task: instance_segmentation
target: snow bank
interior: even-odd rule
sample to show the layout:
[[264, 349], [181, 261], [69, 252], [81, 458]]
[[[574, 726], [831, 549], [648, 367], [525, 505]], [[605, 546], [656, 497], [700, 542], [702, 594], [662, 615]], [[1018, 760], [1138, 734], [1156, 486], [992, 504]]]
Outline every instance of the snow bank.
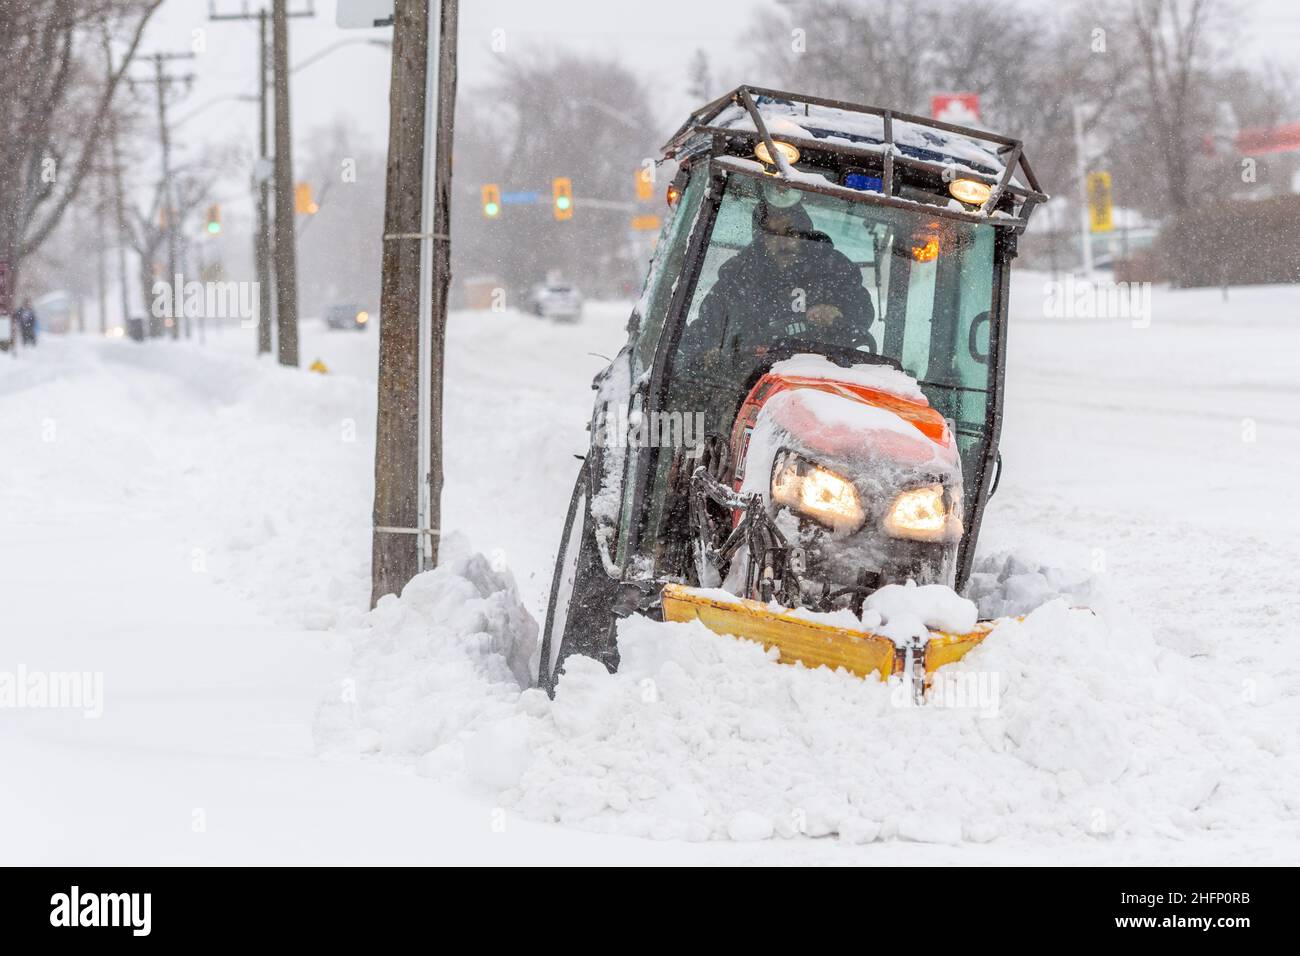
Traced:
[[540, 696], [528, 708], [533, 761], [502, 801], [529, 816], [597, 830], [690, 840], [836, 834], [854, 844], [878, 838], [947, 843], [1181, 833], [1218, 826], [1228, 819], [1277, 818], [1289, 805], [1284, 786], [1241, 770], [1258, 764], [1261, 748], [1207, 701], [1180, 689], [1175, 666], [1141, 633], [1114, 630], [1099, 618], [1056, 601], [1032, 613], [1024, 623], [1006, 623], [966, 660], [949, 668], [935, 704], [920, 710], [907, 707], [896, 688], [839, 673], [775, 665], [758, 645], [715, 636], [698, 624], [657, 624], [634, 617], [620, 627], [621, 670], [613, 676], [592, 660], [571, 661], [553, 703]]
[[[520, 601], [513, 577], [480, 554], [468, 554], [462, 541], [453, 536], [443, 541], [443, 564], [409, 581], [400, 598], [390, 595], [382, 598], [355, 636], [352, 666], [320, 705], [313, 730], [317, 748], [320, 753], [373, 753], [422, 758], [430, 765], [463, 769], [495, 786], [508, 779], [509, 762], [521, 758], [511, 736], [509, 722], [522, 689], [528, 685], [535, 668], [537, 625]], [[483, 736], [475, 753], [465, 754], [465, 740], [481, 729]], [[487, 754], [501, 754], [505, 769]]]
[[1093, 578], [1084, 571], [1046, 565], [1009, 552], [978, 556], [966, 587], [967, 595], [977, 606], [981, 620], [1023, 615], [1052, 599], [1061, 598], [1071, 605], [1093, 606], [1100, 596]]
[[[466, 781], [517, 814], [595, 831], [684, 840], [743, 840], [836, 835], [846, 844], [894, 840], [949, 844], [998, 841], [1044, 843], [1157, 835], [1178, 837], [1248, 821], [1266, 829], [1296, 812], [1286, 773], [1263, 773], [1278, 753], [1290, 752], [1223, 675], [1203, 672], [1135, 626], [1117, 625], [1055, 599], [1018, 622], [1006, 622], [964, 660], [941, 671], [928, 707], [912, 708], [901, 688], [822, 669], [781, 665], [757, 644], [716, 636], [702, 626], [630, 618], [620, 624], [621, 669], [614, 676], [590, 658], [570, 658], [554, 699], [526, 685], [537, 627], [520, 605], [511, 578], [479, 555], [463, 555], [414, 580], [401, 597], [383, 601], [357, 636], [354, 667], [317, 714], [316, 739], [322, 752], [377, 753], [404, 760], [428, 776]], [[969, 601], [887, 591], [879, 602], [892, 612], [956, 627], [971, 613]]]

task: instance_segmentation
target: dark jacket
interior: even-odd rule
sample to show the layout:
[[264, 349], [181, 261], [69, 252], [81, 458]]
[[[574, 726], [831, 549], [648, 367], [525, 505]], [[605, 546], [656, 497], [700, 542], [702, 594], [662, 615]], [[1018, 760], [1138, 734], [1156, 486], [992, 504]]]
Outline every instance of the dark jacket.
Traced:
[[[866, 331], [875, 316], [871, 300], [861, 281], [861, 274], [848, 257], [836, 250], [824, 233], [813, 232], [801, 243], [797, 258], [782, 270], [758, 241], [752, 243], [721, 266], [716, 282], [702, 303], [698, 317], [683, 333], [683, 351], [693, 358], [716, 348], [734, 361], [749, 358], [755, 347], [769, 345], [780, 339], [805, 339], [855, 348], [867, 341]], [[834, 305], [843, 315], [832, 328], [820, 329], [807, 320], [806, 312], [819, 305]], [[803, 310], [796, 308], [802, 299]]]

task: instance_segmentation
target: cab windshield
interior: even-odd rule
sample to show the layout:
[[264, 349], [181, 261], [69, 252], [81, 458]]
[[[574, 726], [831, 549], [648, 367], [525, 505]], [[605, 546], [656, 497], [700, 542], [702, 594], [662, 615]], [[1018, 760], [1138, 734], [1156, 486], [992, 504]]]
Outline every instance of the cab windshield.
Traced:
[[994, 226], [929, 215], [923, 208], [903, 209], [841, 199], [787, 187], [773, 180], [733, 173], [729, 176], [679, 342], [673, 379], [703, 381], [718, 401], [703, 400], [710, 428], [725, 436], [747, 386], [768, 363], [763, 356], [776, 347], [848, 349], [891, 358], [918, 381], [931, 404], [948, 419], [959, 439], [968, 478], [982, 449], [990, 398], [990, 321], [994, 279]]
[[[932, 215], [922, 207], [902, 209], [793, 189], [771, 179], [731, 172], [726, 184], [669, 368], [664, 411], [703, 417], [704, 432], [725, 447], [740, 404], [759, 374], [771, 364], [773, 351], [807, 351], [844, 357], [851, 351], [890, 358], [917, 379], [930, 404], [947, 418], [956, 436], [963, 462], [967, 511], [973, 505], [991, 432], [990, 319], [995, 278], [995, 227]], [[646, 531], [657, 542], [656, 565], [674, 565], [661, 549], [682, 505], [676, 479], [690, 470], [675, 454], [657, 455]]]
[[679, 349], [678, 361], [698, 370], [701, 365], [740, 386], [763, 362], [763, 354], [778, 344], [820, 344], [883, 355], [894, 360], [921, 383], [931, 402], [960, 425], [983, 426], [985, 400], [956, 401], [954, 393], [986, 393], [989, 385], [989, 323], [994, 275], [994, 227], [927, 215], [923, 209], [909, 210], [844, 200], [790, 188], [773, 181], [735, 174], [729, 176], [689, 309]]

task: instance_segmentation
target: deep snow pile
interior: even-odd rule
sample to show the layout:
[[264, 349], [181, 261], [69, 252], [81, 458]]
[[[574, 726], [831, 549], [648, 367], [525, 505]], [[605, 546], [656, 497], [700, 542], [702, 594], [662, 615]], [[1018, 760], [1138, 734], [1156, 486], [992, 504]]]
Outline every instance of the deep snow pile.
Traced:
[[966, 589], [967, 597], [976, 603], [980, 618], [987, 620], [1026, 614], [1050, 600], [1059, 598], [1071, 605], [1092, 606], [1101, 596], [1097, 591], [1092, 577], [1084, 572], [1045, 565], [1008, 552], [977, 556]]
[[901, 688], [818, 669], [779, 665], [759, 645], [716, 636], [697, 624], [658, 624], [635, 616], [620, 625], [621, 667], [615, 676], [588, 658], [570, 658], [553, 701], [538, 689], [521, 690], [524, 659], [535, 653], [535, 624], [519, 604], [513, 581], [480, 556], [461, 556], [410, 583], [401, 599], [388, 599], [368, 617], [344, 691], [323, 704], [315, 732], [320, 750], [375, 752], [414, 762], [421, 773], [489, 788], [501, 804], [529, 817], [600, 831], [692, 840], [838, 834], [845, 842], [897, 839], [944, 843], [1182, 834], [1205, 827], [1275, 825], [1297, 810], [1290, 763], [1277, 775], [1260, 771], [1290, 748], [1251, 716], [1233, 682], [1203, 673], [1132, 624], [1113, 625], [1058, 598], [998, 630], [963, 661], [946, 669], [929, 707], [912, 708]]
[[424, 756], [431, 765], [459, 760], [462, 735], [480, 725], [508, 719], [535, 663], [537, 624], [521, 603], [511, 574], [495, 569], [484, 555], [467, 553], [460, 538], [444, 538], [441, 564], [436, 570], [416, 576], [404, 589], [400, 598], [387, 594], [365, 619], [368, 626], [355, 638], [353, 668], [319, 707], [313, 731], [319, 752], [375, 752]]

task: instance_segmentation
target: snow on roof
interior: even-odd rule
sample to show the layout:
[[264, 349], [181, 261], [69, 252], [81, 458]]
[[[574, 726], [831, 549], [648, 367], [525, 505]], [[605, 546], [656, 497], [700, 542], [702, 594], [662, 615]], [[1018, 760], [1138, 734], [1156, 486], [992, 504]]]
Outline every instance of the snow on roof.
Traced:
[[[832, 145], [849, 145], [859, 148], [885, 147], [884, 118], [874, 113], [793, 101], [757, 95], [755, 104], [771, 134], [820, 140]], [[954, 165], [990, 176], [1001, 176], [1006, 164], [992, 141], [986, 142], [958, 133], [922, 125], [895, 117], [891, 123], [895, 152], [911, 158]], [[747, 131], [757, 131], [752, 118], [742, 105], [732, 103], [722, 109], [711, 124], [719, 127]], [[1018, 177], [1013, 177], [1013, 183], [1023, 186]]]

